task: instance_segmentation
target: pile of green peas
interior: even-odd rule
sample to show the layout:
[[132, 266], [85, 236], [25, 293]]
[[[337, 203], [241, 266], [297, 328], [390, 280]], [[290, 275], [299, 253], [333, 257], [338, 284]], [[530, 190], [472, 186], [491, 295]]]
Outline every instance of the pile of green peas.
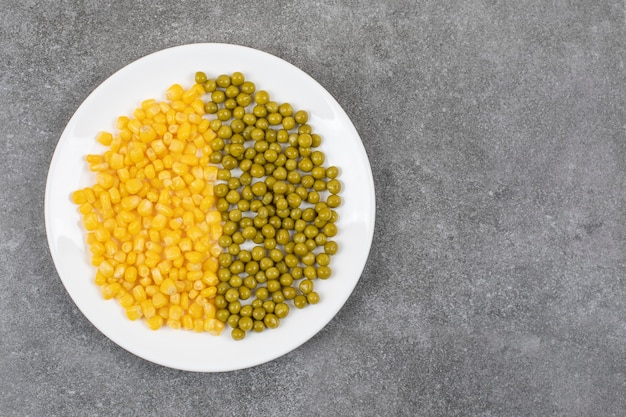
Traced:
[[335, 166], [325, 166], [325, 154], [317, 149], [323, 140], [308, 123], [308, 113], [303, 110], [294, 111], [292, 104], [272, 101], [267, 91], [259, 90], [239, 72], [223, 74], [211, 79], [203, 72], [196, 72], [195, 81], [203, 86], [210, 98], [205, 103], [205, 112], [213, 116], [209, 126], [218, 136], [209, 143], [213, 151], [209, 161], [219, 167], [218, 180], [214, 187], [217, 208], [222, 214], [224, 225], [219, 243], [223, 250], [219, 257], [218, 283], [216, 299], [217, 318], [230, 326], [233, 339], [242, 340], [248, 331], [260, 332], [277, 327], [289, 313], [291, 306], [300, 309], [319, 302], [320, 296], [314, 289], [315, 279], [329, 279], [332, 273], [330, 266], [331, 256], [337, 253], [339, 245], [332, 239], [337, 233], [337, 207], [341, 205], [339, 171]]

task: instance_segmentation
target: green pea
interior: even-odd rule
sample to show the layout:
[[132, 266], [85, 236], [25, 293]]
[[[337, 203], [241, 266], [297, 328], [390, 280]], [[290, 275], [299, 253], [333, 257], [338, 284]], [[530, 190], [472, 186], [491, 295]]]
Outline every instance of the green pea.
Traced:
[[[267, 290], [271, 293], [277, 291], [281, 289], [281, 285], [278, 279], [270, 279], [268, 275], [267, 287]], [[276, 278], [278, 278], [278, 274], [277, 273]]]
[[254, 323], [253, 327], [253, 331], [258, 333], [262, 332], [265, 328], [265, 325], [263, 321], [259, 320], [255, 320]]
[[300, 291], [304, 294], [306, 294], [310, 293], [313, 289], [313, 282], [309, 279], [305, 279], [300, 282], [299, 287]]
[[239, 290], [239, 297], [241, 300], [245, 300], [249, 299], [252, 294], [250, 289], [246, 287], [240, 287]]
[[294, 306], [299, 309], [305, 308], [307, 304], [307, 300], [305, 296], [303, 295], [297, 295], [294, 299]]
[[266, 117], [268, 113], [266, 108], [264, 106], [260, 105], [257, 105], [253, 107], [252, 112], [257, 118], [257, 120], [261, 118], [265, 118]]
[[267, 288], [263, 287], [259, 288], [257, 288], [255, 295], [257, 299], [261, 300], [265, 300], [269, 295]]
[[198, 84], [205, 84], [207, 81], [207, 77], [205, 73], [200, 71], [199, 71], [195, 73], [195, 82]]
[[331, 166], [326, 169], [326, 174], [327, 178], [332, 179], [334, 179], [338, 176], [339, 172], [338, 168], [334, 166]]
[[331, 276], [332, 272], [331, 268], [326, 266], [322, 266], [318, 268], [317, 269], [317, 276], [321, 279], [327, 279]]
[[226, 88], [231, 85], [231, 78], [230, 76], [225, 74], [222, 74], [218, 76], [216, 80], [217, 85], [222, 88]]
[[217, 87], [216, 81], [213, 79], [207, 79], [207, 80], [204, 84], [204, 88], [207, 93], [210, 93], [214, 91]]
[[223, 309], [219, 309], [216, 313], [216, 318], [221, 321], [225, 323], [229, 319], [230, 313], [227, 308], [221, 308]]
[[329, 207], [334, 208], [339, 207], [341, 204], [341, 197], [340, 197], [337, 195], [330, 195], [327, 200], [327, 203]]
[[263, 319], [267, 313], [266, 313], [265, 309], [261, 307], [258, 307], [253, 309], [252, 316], [255, 320], [263, 320]]
[[245, 338], [245, 334], [246, 334], [244, 330], [237, 328], [233, 328], [233, 329], [231, 332], [231, 337], [235, 340], [241, 340]]
[[303, 276], [310, 280], [315, 279], [317, 276], [316, 268], [311, 265], [308, 265], [310, 266], [306, 266], [303, 270]]
[[291, 287], [283, 287], [282, 291], [284, 296], [286, 300], [292, 300], [296, 297], [297, 293], [297, 291], [295, 288]]
[[274, 314], [268, 314], [264, 317], [263, 321], [266, 327], [273, 329], [279, 327], [279, 322], [280, 324], [279, 318]]
[[223, 295], [220, 294], [215, 297], [215, 304], [216, 308], [220, 309], [224, 309], [227, 307], [228, 303]]
[[263, 302], [263, 308], [265, 309], [266, 313], [273, 313], [274, 311], [275, 306], [275, 302], [271, 300], [267, 300]]
[[296, 124], [294, 117], [288, 116], [282, 118], [282, 125], [283, 129], [287, 130], [288, 131], [294, 129]]
[[250, 95], [254, 93], [256, 88], [255, 84], [254, 83], [249, 81], [245, 81], [241, 86], [241, 91], [245, 93]]
[[269, 94], [267, 91], [263, 90], [259, 90], [255, 95], [255, 102], [259, 104], [259, 105], [263, 105], [268, 103], [270, 98], [269, 99]]
[[320, 299], [319, 294], [316, 292], [311, 292], [307, 294], [306, 297], [308, 303], [313, 305], [318, 303]]
[[316, 134], [312, 134], [312, 144], [311, 146], [315, 148], [315, 147], [319, 147], [321, 145], [322, 139], [320, 135]]
[[214, 114], [218, 112], [218, 104], [213, 101], [207, 101], [205, 104], [205, 112], [209, 114]]
[[238, 87], [233, 85], [229, 85], [225, 90], [225, 93], [226, 97], [230, 98], [234, 98], [237, 97], [240, 92]]
[[216, 90], [211, 93], [211, 100], [216, 103], [218, 104], [224, 102], [224, 101], [226, 98], [225, 94], [223, 91], [219, 90]]
[[272, 301], [278, 305], [280, 303], [284, 302], [285, 299], [283, 294], [282, 291], [278, 290], [279, 291], [276, 291], [271, 294], [272, 298]]
[[280, 319], [284, 318], [288, 315], [289, 311], [289, 307], [286, 303], [281, 302], [276, 305], [276, 306], [274, 310], [274, 314]]
[[292, 115], [293, 113], [293, 109], [290, 103], [283, 103], [279, 106], [278, 110], [280, 114], [284, 117], [287, 117]]
[[[238, 323], [238, 326], [241, 331], [246, 332], [252, 329], [253, 325], [253, 320], [248, 316], [243, 316], [245, 317], [241, 317]], [[233, 331], [237, 330], [238, 329], [234, 329]]]
[[243, 117], [245, 113], [245, 109], [251, 102], [251, 96], [245, 93], [239, 93], [235, 98], [235, 100], [239, 108], [242, 108], [236, 113], [239, 117], [237, 118], [243, 118]]

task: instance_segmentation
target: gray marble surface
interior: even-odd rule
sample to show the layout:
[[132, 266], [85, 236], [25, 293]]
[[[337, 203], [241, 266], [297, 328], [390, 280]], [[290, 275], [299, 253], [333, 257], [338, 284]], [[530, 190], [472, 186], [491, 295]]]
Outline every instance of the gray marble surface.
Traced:
[[[1, 0], [0, 5], [0, 323], [0, 414], [4, 416], [196, 416], [200, 415], [283, 416], [626, 416], [626, 71], [626, 9], [622, 1], [336, 1], [259, 2], [237, 6], [230, 2], [126, 2]], [[354, 292], [338, 315], [315, 338], [278, 360], [250, 369], [220, 374], [196, 374], [164, 368], [129, 354], [97, 331], [75, 307], [57, 275], [46, 242], [43, 205], [46, 177], [51, 157], [65, 124], [86, 96], [108, 76], [137, 58], [167, 47], [196, 42], [223, 42], [250, 46], [279, 56], [309, 73], [336, 97], [356, 125], [370, 158], [377, 192], [377, 224], [370, 258]]]

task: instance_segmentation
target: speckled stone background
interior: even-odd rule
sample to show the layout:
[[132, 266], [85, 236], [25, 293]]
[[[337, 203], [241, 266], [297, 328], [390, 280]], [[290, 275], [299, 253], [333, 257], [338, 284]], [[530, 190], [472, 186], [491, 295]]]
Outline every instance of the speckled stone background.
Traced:
[[[626, 5], [620, 1], [337, 1], [262, 1], [238, 6], [231, 2], [142, 1], [129, 2], [1, 0], [0, 9], [0, 414], [4, 416], [335, 416], [626, 416], [626, 76]], [[281, 358], [255, 368], [224, 374], [191, 374], [154, 365], [123, 350], [99, 333], [75, 307], [56, 274], [46, 241], [43, 204], [46, 177], [51, 157], [65, 124], [86, 96], [111, 74], [136, 59], [164, 48], [193, 42], [221, 42], [245, 45], [277, 55], [309, 73], [336, 97], [358, 128], [371, 162], [377, 193], [377, 225], [370, 257], [357, 288], [335, 319], [309, 342]]]

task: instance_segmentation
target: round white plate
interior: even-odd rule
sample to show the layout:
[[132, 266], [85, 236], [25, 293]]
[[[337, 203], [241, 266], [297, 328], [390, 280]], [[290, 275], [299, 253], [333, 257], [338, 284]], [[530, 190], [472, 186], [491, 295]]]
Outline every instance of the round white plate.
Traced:
[[[48, 242], [57, 271], [70, 296], [81, 311], [102, 333], [123, 348], [149, 361], [177, 369], [202, 372], [218, 372], [246, 368], [270, 361], [293, 350], [311, 338], [331, 320], [345, 303], [359, 279], [367, 260], [374, 231], [375, 209], [374, 185], [369, 161], [357, 131], [337, 101], [317, 82], [298, 68], [272, 55], [246, 47], [223, 44], [190, 44], [160, 51], [133, 62], [110, 77], [91, 93], [72, 117], [58, 142], [48, 174], [45, 199], [45, 217]], [[339, 233], [336, 238], [341, 250], [332, 258], [333, 275], [329, 280], [315, 282], [321, 301], [302, 310], [292, 309], [288, 317], [282, 321], [279, 328], [259, 333], [250, 332], [243, 341], [232, 341], [228, 325], [221, 336], [164, 328], [157, 331], [150, 330], [143, 321], [129, 321], [116, 300], [104, 301], [94, 281], [95, 268], [91, 264], [79, 213], [69, 197], [72, 191], [93, 184], [94, 178], [83, 157], [90, 153], [100, 153], [105, 149], [94, 140], [99, 131], [115, 132], [114, 123], [119, 115], [128, 115], [147, 98], [165, 99], [165, 90], [174, 82], [189, 87], [193, 84], [195, 71], [205, 71], [210, 77], [239, 70], [260, 89], [268, 90], [273, 100], [292, 103], [295, 108], [309, 111], [312, 128], [323, 137], [322, 149], [327, 155], [326, 164], [340, 167], [343, 204], [339, 208]]]

